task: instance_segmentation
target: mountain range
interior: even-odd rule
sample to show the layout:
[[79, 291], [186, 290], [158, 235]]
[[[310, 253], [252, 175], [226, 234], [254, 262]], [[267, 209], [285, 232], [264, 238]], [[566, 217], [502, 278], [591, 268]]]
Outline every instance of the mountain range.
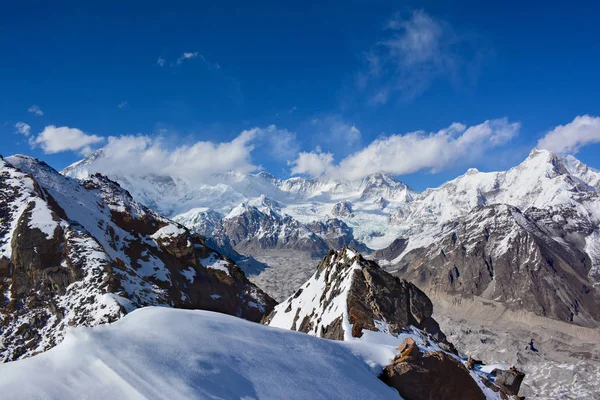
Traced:
[[[205, 178], [200, 184], [172, 176], [117, 174], [102, 175], [96, 168], [105, 155], [101, 149], [59, 173], [41, 161], [21, 155], [0, 159], [0, 271], [2, 360], [9, 361], [28, 357], [58, 345], [71, 326], [93, 326], [121, 319], [138, 308], [152, 305], [216, 311], [326, 338], [344, 340], [385, 335], [413, 329], [421, 330], [452, 358], [456, 349], [486, 361], [516, 365], [525, 371], [524, 393], [552, 396], [560, 394], [570, 376], [579, 382], [572, 391], [589, 397], [600, 377], [600, 228], [600, 174], [571, 156], [561, 157], [549, 151], [533, 150], [527, 159], [508, 171], [482, 172], [472, 169], [439, 187], [416, 192], [394, 177], [380, 172], [356, 181], [333, 180], [327, 177], [279, 179], [267, 173], [247, 174], [233, 172]], [[388, 379], [405, 388], [398, 371], [413, 370], [400, 358], [384, 368]], [[413, 360], [429, 364], [429, 350]], [[534, 353], [529, 345], [533, 337], [539, 345]]]
[[[579, 376], [578, 393], [592, 393], [595, 381], [600, 379], [599, 357], [600, 295], [600, 173], [571, 156], [563, 157], [546, 150], [533, 150], [522, 163], [506, 171], [486, 172], [470, 169], [464, 174], [437, 187], [418, 193], [392, 175], [378, 173], [356, 181], [339, 181], [328, 177], [279, 179], [268, 173], [246, 174], [233, 172], [207, 178], [200, 183], [189, 182], [174, 176], [142, 176], [123, 173], [110, 175], [137, 199], [205, 237], [209, 245], [236, 261], [252, 281], [280, 302], [295, 293], [314, 274], [314, 267], [329, 250], [350, 246], [395, 275], [411, 281], [432, 299], [442, 328], [457, 346], [488, 360], [517, 364], [528, 374], [524, 384], [535, 391], [555, 395], [561, 392], [565, 380]], [[83, 178], [97, 172], [95, 166], [104, 155], [99, 151], [62, 171], [67, 176]], [[540, 342], [544, 352], [534, 354], [524, 351], [531, 338]]]
[[[320, 259], [330, 248], [339, 249], [346, 244], [370, 255], [391, 270], [418, 280], [421, 285], [450, 293], [482, 296], [511, 306], [524, 307], [540, 315], [593, 327], [600, 319], [593, 306], [597, 299], [597, 287], [600, 280], [600, 174], [571, 156], [561, 157], [546, 150], [533, 150], [523, 163], [505, 172], [480, 172], [474, 169], [438, 187], [418, 193], [390, 175], [378, 173], [357, 181], [293, 178], [282, 180], [264, 172], [253, 174], [231, 173], [212, 177], [209, 183], [193, 185], [173, 177], [141, 176], [111, 176], [143, 203], [206, 237], [215, 248], [240, 262], [256, 283], [263, 283], [262, 276], [270, 277], [279, 268], [285, 276], [290, 268], [270, 262], [269, 254], [302, 254], [308, 259]], [[527, 263], [526, 251], [531, 256], [530, 267], [534, 271], [550, 263], [551, 274], [530, 278], [555, 282], [546, 286], [548, 291], [568, 287], [555, 305], [543, 292], [528, 301], [515, 290], [507, 291], [506, 283], [497, 283], [494, 263], [503, 257], [514, 258], [517, 252], [525, 257], [517, 263]], [[74, 177], [87, 177], [102, 154], [101, 150], [65, 169], [63, 174]], [[277, 300], [289, 295], [295, 288], [264, 286]], [[454, 249], [458, 247], [463, 254], [440, 259], [438, 254], [449, 253], [447, 235]], [[244, 257], [258, 258], [262, 265], [243, 262]], [[476, 249], [482, 238], [488, 241], [484, 249]], [[531, 243], [516, 243], [525, 236], [529, 237]], [[299, 284], [308, 278], [310, 271], [306, 271]], [[429, 264], [441, 265], [433, 271]], [[537, 248], [539, 255], [537, 261], [533, 254]], [[467, 266], [473, 259], [476, 267]]]

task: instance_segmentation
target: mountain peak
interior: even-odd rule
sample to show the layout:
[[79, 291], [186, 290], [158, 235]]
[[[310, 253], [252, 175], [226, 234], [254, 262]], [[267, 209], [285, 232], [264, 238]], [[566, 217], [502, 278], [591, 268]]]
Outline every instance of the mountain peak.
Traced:
[[530, 158], [543, 157], [547, 157], [556, 156], [556, 154], [550, 150], [544, 149], [533, 148], [530, 152], [527, 158], [530, 159]]
[[345, 246], [339, 251], [330, 251], [322, 260], [313, 276], [295, 293], [279, 305], [274, 310], [266, 319], [266, 323], [272, 326], [305, 332], [312, 335], [335, 340], [350, 340], [375, 332], [396, 335], [403, 330], [410, 330], [412, 326], [426, 330], [442, 343], [446, 341], [445, 335], [441, 332], [437, 323], [432, 317], [433, 307], [430, 299], [413, 284], [395, 277], [383, 270], [373, 261], [367, 260], [357, 251]]

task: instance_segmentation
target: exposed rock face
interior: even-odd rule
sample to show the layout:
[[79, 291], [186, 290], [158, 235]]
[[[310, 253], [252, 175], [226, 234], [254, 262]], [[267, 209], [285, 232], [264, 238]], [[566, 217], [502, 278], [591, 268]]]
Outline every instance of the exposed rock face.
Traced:
[[382, 381], [398, 390], [399, 394], [406, 400], [430, 400], [434, 399], [457, 400], [469, 399], [476, 400], [485, 400], [486, 397], [468, 371], [462, 363], [447, 353], [442, 351], [429, 352], [423, 353], [412, 339], [407, 339], [399, 349], [400, 352], [389, 366], [384, 369], [381, 376]]
[[426, 295], [415, 286], [384, 271], [375, 262], [364, 259], [356, 250], [345, 248], [338, 252], [330, 251], [318, 266], [317, 270], [313, 276], [289, 298], [277, 306], [265, 320], [268, 325], [304, 332], [316, 336], [337, 340], [342, 340], [362, 337], [364, 330], [377, 331], [384, 331], [395, 334], [414, 326], [432, 335], [437, 341], [445, 343], [445, 335], [441, 332], [437, 323], [432, 317], [433, 305]]
[[595, 229], [594, 225], [577, 219], [577, 213], [570, 208], [531, 209], [524, 213], [514, 207], [503, 205], [477, 207], [468, 217], [443, 226], [440, 238], [428, 247], [414, 250], [406, 254], [398, 265], [399, 275], [411, 280], [425, 290], [468, 296], [477, 296], [504, 303], [514, 310], [527, 310], [543, 316], [587, 326], [597, 326], [600, 320], [600, 295], [590, 276], [592, 266], [590, 258], [576, 245]]
[[236, 265], [207, 246], [203, 238], [139, 205], [117, 184], [100, 175], [94, 175], [82, 182], [62, 176], [41, 161], [16, 155], [0, 162], [0, 361], [14, 360], [46, 350], [61, 341], [66, 326], [75, 325], [95, 325], [113, 321], [131, 310], [148, 305], [162, 305], [181, 308], [198, 308], [227, 313], [258, 321], [273, 308], [275, 302], [250, 282]]

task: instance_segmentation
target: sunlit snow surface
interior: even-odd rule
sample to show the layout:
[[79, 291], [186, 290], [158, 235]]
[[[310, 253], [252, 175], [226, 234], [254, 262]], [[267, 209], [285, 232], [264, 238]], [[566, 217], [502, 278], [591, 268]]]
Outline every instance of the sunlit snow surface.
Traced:
[[273, 328], [218, 313], [150, 307], [134, 311], [113, 324], [90, 328], [75, 328], [68, 331], [63, 342], [51, 350], [28, 359], [0, 365], [0, 393], [9, 394], [11, 399], [248, 399], [399, 399], [398, 393], [381, 382], [367, 364], [382, 358], [375, 347], [358, 342], [354, 343], [328, 341], [300, 333]]

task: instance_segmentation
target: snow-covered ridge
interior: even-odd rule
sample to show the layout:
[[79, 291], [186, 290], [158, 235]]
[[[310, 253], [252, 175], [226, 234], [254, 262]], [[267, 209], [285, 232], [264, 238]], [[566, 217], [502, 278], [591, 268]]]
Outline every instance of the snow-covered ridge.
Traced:
[[204, 311], [178, 310], [152, 307], [134, 311], [116, 323], [101, 327], [68, 329], [65, 341], [52, 350], [29, 359], [0, 365], [0, 391], [15, 400], [36, 398], [55, 399], [80, 399], [84, 393], [87, 399], [205, 399], [209, 398], [232, 399], [399, 399], [397, 392], [380, 381], [376, 375], [391, 359], [393, 351], [387, 352], [391, 346], [383, 349], [358, 343], [345, 343], [322, 340], [298, 333], [271, 328], [230, 316]]

